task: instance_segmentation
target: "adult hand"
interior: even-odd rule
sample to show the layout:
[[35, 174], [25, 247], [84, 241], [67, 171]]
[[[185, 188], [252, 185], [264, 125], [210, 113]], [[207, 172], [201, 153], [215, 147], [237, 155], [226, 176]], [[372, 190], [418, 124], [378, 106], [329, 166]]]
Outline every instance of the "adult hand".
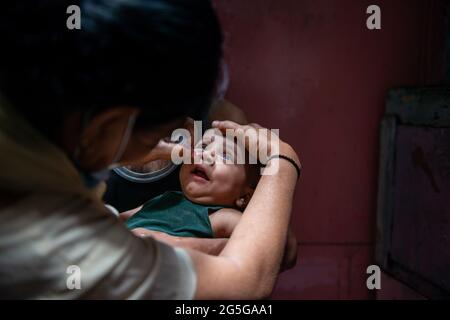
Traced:
[[[180, 144], [180, 141], [171, 141], [171, 137], [167, 137], [162, 139], [158, 143], [143, 160], [142, 164], [157, 160], [171, 160], [172, 149], [176, 146], [183, 146], [183, 152], [185, 151], [190, 153], [192, 151], [182, 144]], [[186, 118], [183, 128], [190, 132], [191, 138], [194, 134], [194, 120], [191, 118]]]
[[[269, 131], [258, 124], [254, 123], [246, 125], [240, 125], [231, 121], [214, 121], [212, 126], [222, 131], [222, 133], [226, 134], [227, 130], [231, 130], [238, 138], [240, 137], [245, 142], [245, 146], [250, 154], [264, 164], [271, 155], [281, 154], [287, 156], [294, 160], [299, 166], [301, 169], [301, 164], [298, 156], [291, 146], [280, 139], [279, 136], [274, 133], [267, 132]], [[294, 267], [297, 261], [297, 252], [298, 246], [296, 237], [291, 228], [289, 228], [283, 258], [281, 263], [280, 272], [285, 271]], [[264, 134], [259, 134], [261, 132]]]
[[255, 123], [245, 125], [241, 125], [231, 121], [213, 121], [212, 126], [222, 131], [225, 135], [229, 132], [245, 143], [245, 147], [250, 155], [261, 162], [262, 164], [266, 164], [268, 158], [273, 155], [282, 154], [291, 158], [300, 166], [300, 161], [296, 153], [290, 145], [282, 141], [277, 134]]

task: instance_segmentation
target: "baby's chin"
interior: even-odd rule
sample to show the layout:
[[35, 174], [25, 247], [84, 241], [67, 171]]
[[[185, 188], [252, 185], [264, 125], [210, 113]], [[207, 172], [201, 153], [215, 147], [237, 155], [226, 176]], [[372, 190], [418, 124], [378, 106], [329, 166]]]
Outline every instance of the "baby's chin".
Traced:
[[214, 203], [214, 197], [211, 196], [204, 187], [194, 182], [189, 182], [186, 184], [181, 186], [184, 196], [189, 200], [196, 203], [210, 205]]
[[209, 195], [201, 195], [189, 193], [184, 193], [184, 195], [189, 201], [202, 205], [207, 205], [211, 206], [212, 205], [216, 205], [214, 200], [213, 198], [208, 196]]
[[226, 201], [223, 199], [219, 199], [213, 194], [207, 190], [205, 190], [205, 187], [201, 185], [197, 185], [196, 183], [187, 183], [186, 185], [182, 185], [182, 191], [185, 197], [190, 201], [201, 205], [216, 206], [222, 206], [227, 207], [235, 205], [232, 200]]

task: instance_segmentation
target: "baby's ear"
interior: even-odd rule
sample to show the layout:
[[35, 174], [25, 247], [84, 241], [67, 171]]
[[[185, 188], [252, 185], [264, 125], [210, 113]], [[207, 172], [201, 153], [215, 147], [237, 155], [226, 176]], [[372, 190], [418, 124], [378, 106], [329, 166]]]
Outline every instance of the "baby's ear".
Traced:
[[239, 209], [244, 210], [250, 201], [255, 189], [250, 187], [246, 187], [243, 194], [236, 200], [236, 205]]

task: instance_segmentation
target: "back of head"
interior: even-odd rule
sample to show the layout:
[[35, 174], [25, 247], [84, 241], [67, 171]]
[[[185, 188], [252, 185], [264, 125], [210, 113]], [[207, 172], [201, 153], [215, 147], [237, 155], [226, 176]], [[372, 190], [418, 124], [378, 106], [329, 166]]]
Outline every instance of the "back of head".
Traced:
[[[183, 116], [202, 113], [209, 105], [217, 77], [221, 52], [222, 37], [218, 21], [210, 2], [206, 0], [56, 0], [36, 0], [31, 2], [25, 1], [5, 1], [0, 4], [0, 35], [2, 39], [2, 48], [0, 52], [0, 93], [39, 127], [44, 128], [61, 118], [64, 114], [73, 110], [96, 110], [116, 106], [133, 106], [141, 109], [141, 124], [158, 124]], [[66, 21], [70, 15], [65, 10], [74, 3], [80, 7], [81, 29], [68, 30]]]

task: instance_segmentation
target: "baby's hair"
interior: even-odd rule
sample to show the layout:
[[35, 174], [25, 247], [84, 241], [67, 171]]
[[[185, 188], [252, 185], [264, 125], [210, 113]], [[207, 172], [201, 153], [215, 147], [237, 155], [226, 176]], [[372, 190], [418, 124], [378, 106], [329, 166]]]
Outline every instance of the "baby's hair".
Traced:
[[256, 189], [257, 185], [259, 182], [261, 175], [261, 170], [262, 166], [258, 163], [254, 164], [248, 162], [245, 166], [246, 173], [247, 177], [247, 181], [249, 185], [252, 189]]
[[253, 189], [256, 189], [256, 187], [260, 179], [261, 175], [261, 171], [262, 165], [252, 157], [249, 153], [247, 149], [245, 149], [245, 169], [247, 178], [247, 182], [249, 186]]

